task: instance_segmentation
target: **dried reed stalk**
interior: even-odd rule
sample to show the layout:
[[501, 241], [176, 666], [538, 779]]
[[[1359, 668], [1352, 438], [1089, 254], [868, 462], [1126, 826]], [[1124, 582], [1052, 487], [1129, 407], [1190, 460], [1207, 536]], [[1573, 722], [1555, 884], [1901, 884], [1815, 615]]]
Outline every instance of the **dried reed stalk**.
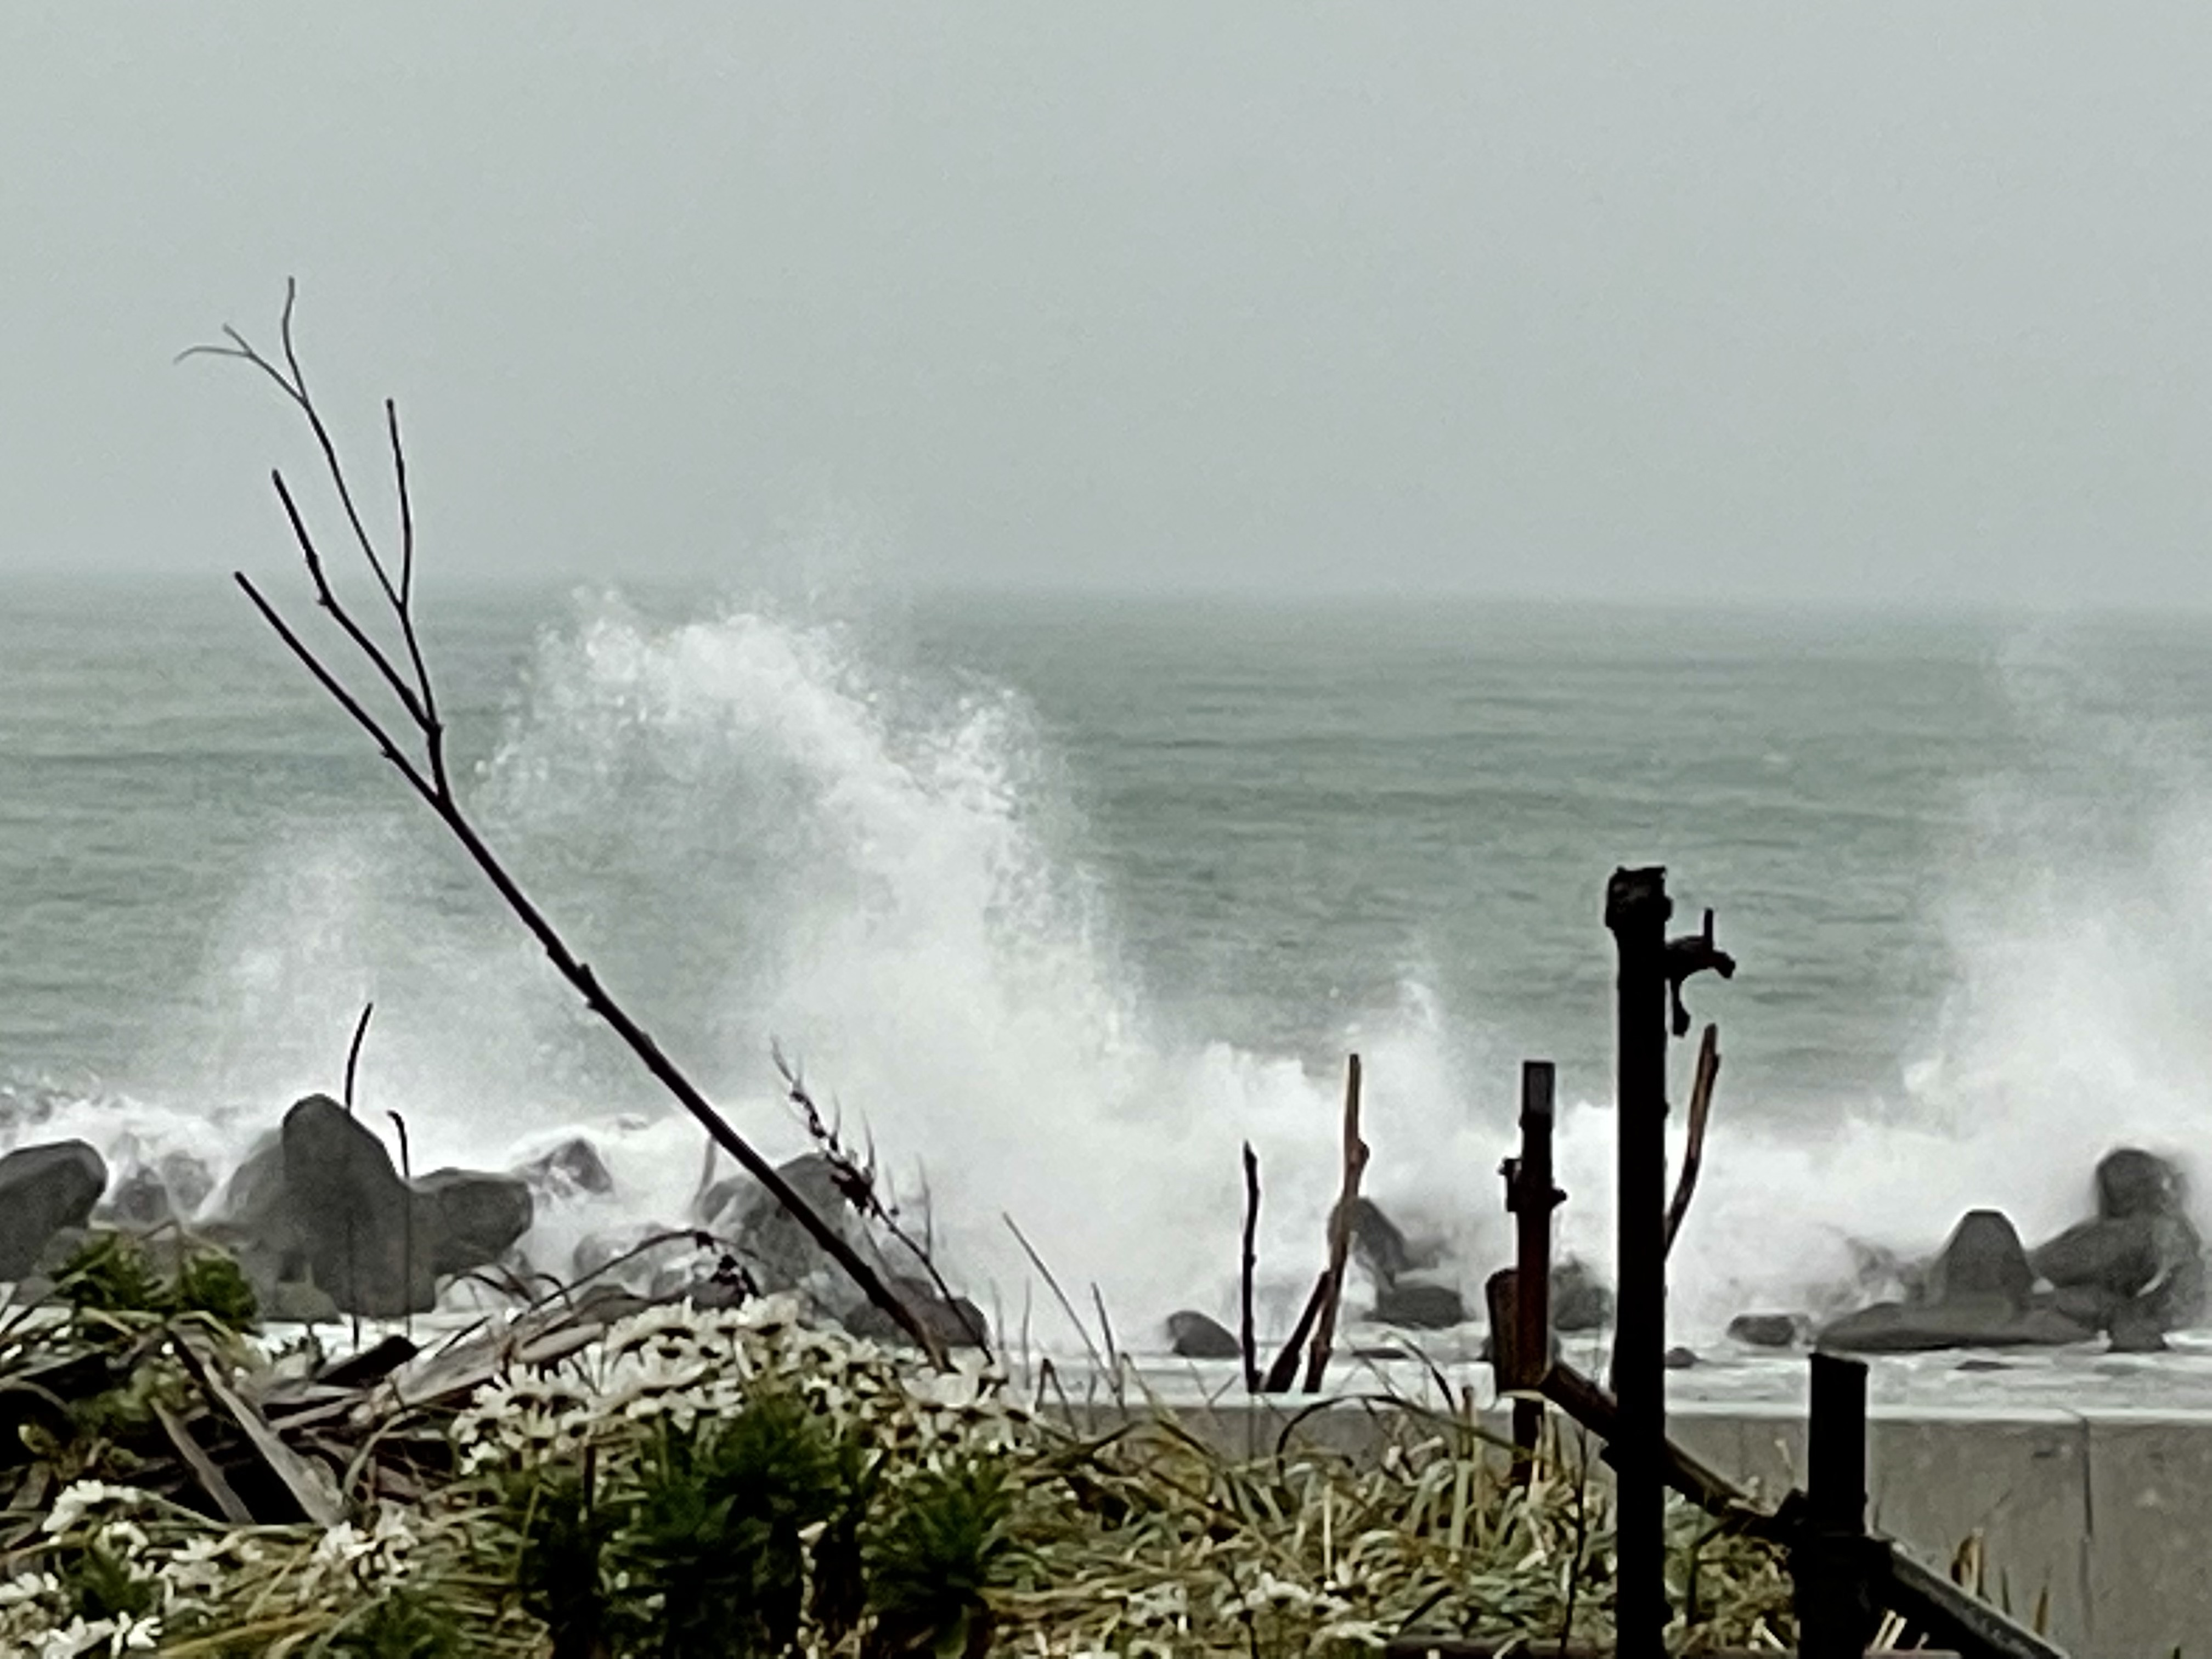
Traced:
[[1353, 1212], [1370, 1151], [1360, 1135], [1361, 1062], [1356, 1053], [1348, 1059], [1344, 1113], [1342, 1190], [1330, 1219], [1328, 1262], [1325, 1286], [1307, 1366], [1304, 1389], [1309, 1394], [1318, 1393], [1330, 1357], [1351, 1241]]
[[1703, 1151], [1715, 1085], [1721, 1063], [1717, 1024], [1710, 1023], [1704, 1028], [1688, 1109], [1687, 1132], [1682, 1166], [1666, 1218], [1665, 1249], [1669, 1255], [1687, 1213], [1701, 1167]]

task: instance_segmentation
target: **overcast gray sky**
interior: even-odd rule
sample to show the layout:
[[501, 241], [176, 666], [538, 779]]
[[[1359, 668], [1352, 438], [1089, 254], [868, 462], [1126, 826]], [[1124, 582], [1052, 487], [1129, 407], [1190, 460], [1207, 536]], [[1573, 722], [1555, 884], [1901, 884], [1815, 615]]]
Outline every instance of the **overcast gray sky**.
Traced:
[[0, 26], [0, 568], [208, 568], [275, 554], [261, 470], [298, 452], [270, 400], [243, 377], [169, 359], [227, 319], [265, 332], [288, 273], [300, 276], [309, 368], [357, 416], [389, 389], [408, 415], [435, 558], [469, 573], [739, 572], [793, 544], [923, 580], [1465, 591], [1634, 597], [2202, 604], [2212, 596], [2212, 10], [2201, 6], [875, 5], [8, 3]]

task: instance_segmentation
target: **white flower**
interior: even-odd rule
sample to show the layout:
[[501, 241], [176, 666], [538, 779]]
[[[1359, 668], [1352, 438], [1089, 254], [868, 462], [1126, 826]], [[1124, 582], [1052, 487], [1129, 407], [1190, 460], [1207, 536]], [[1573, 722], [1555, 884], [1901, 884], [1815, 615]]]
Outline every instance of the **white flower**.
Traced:
[[131, 1650], [150, 1650], [155, 1646], [161, 1633], [161, 1626], [158, 1620], [150, 1616], [141, 1619], [125, 1613], [118, 1619], [109, 1639], [110, 1656], [118, 1656]]
[[905, 1380], [904, 1391], [920, 1404], [960, 1411], [972, 1410], [988, 1402], [1001, 1381], [981, 1354], [969, 1349], [955, 1357], [951, 1369], [942, 1372], [924, 1374]]
[[36, 1659], [76, 1659], [92, 1651], [112, 1637], [117, 1626], [111, 1621], [104, 1620], [88, 1623], [81, 1615], [73, 1619], [68, 1626], [50, 1630], [37, 1637]]
[[128, 1557], [150, 1548], [151, 1540], [143, 1528], [130, 1520], [117, 1520], [105, 1524], [97, 1529], [94, 1537], [100, 1546], [115, 1553]]
[[327, 1564], [342, 1564], [349, 1562], [368, 1553], [371, 1546], [369, 1539], [350, 1522], [340, 1522], [328, 1529], [317, 1545], [314, 1553], [316, 1560]]
[[144, 1502], [144, 1495], [131, 1488], [83, 1479], [63, 1489], [41, 1525], [44, 1533], [61, 1534], [73, 1528], [85, 1515], [101, 1507], [130, 1505]]
[[60, 1595], [62, 1587], [58, 1578], [49, 1572], [26, 1571], [0, 1584], [0, 1610]]
[[365, 1581], [404, 1576], [416, 1539], [404, 1516], [394, 1508], [381, 1509], [367, 1531], [351, 1522], [341, 1522], [327, 1529], [313, 1553], [318, 1571], [346, 1570]]

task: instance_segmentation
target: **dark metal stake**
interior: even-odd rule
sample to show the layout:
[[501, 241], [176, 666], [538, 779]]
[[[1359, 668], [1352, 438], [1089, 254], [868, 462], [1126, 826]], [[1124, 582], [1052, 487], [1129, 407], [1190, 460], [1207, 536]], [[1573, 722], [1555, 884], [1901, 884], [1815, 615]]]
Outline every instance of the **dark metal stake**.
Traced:
[[1662, 868], [1617, 869], [1608, 884], [1604, 925], [1615, 937], [1618, 955], [1617, 1310], [1612, 1370], [1620, 1423], [1608, 1453], [1616, 1472], [1617, 1533], [1616, 1624], [1618, 1659], [1662, 1659], [1668, 1608], [1664, 1578], [1664, 1488], [1662, 1472], [1666, 1435], [1663, 1358], [1665, 1345], [1666, 1066], [1670, 991], [1665, 928], [1672, 911]]
[[1866, 1531], [1866, 1366], [1863, 1362], [1818, 1352], [1812, 1356], [1807, 1487], [1801, 1531], [1790, 1555], [1802, 1659], [1860, 1659], [1878, 1626], [1873, 1574], [1876, 1563]]
[[[1521, 1155], [1505, 1163], [1506, 1205], [1516, 1218], [1516, 1253], [1513, 1304], [1515, 1373], [1510, 1386], [1530, 1389], [1540, 1384], [1550, 1359], [1549, 1297], [1551, 1212], [1564, 1197], [1554, 1187], [1553, 1151], [1555, 1068], [1550, 1061], [1528, 1060], [1522, 1068]], [[1533, 1469], [1545, 1415], [1541, 1401], [1520, 1398], [1513, 1405], [1516, 1479], [1525, 1483]]]

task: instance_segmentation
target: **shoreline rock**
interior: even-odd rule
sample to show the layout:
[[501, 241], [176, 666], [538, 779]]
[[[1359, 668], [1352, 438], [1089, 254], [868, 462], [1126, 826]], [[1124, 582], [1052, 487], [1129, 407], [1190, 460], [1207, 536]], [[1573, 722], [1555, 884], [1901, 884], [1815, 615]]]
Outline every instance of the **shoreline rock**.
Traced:
[[97, 1151], [84, 1141], [73, 1139], [19, 1148], [0, 1158], [0, 1281], [18, 1282], [37, 1268], [52, 1240], [64, 1231], [85, 1227], [106, 1189], [109, 1171]]
[[324, 1299], [341, 1313], [390, 1318], [435, 1308], [440, 1279], [499, 1262], [528, 1230], [536, 1209], [529, 1184], [519, 1176], [447, 1169], [410, 1182], [400, 1176], [381, 1140], [329, 1097], [305, 1097], [289, 1110], [278, 1134], [258, 1147], [232, 1176], [219, 1218], [206, 1229], [212, 1239], [231, 1249], [265, 1304], [317, 1308]]

